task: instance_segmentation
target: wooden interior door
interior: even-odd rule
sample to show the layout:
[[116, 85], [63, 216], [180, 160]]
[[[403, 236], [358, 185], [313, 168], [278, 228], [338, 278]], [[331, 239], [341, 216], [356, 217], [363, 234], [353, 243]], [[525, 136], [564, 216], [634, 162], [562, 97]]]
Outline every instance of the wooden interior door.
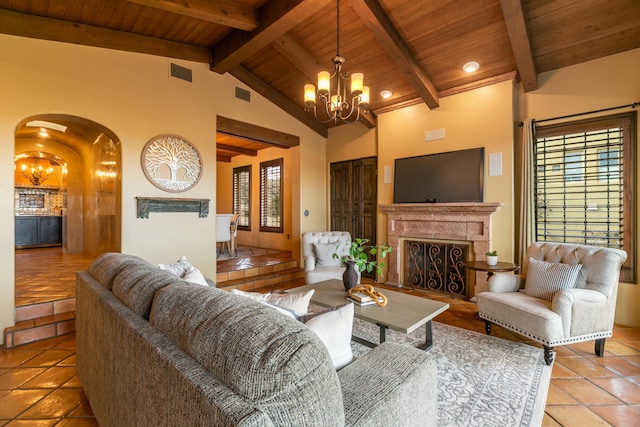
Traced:
[[377, 157], [366, 158], [334, 163], [330, 164], [331, 231], [348, 231], [353, 238], [362, 238], [369, 239], [371, 244], [376, 244], [377, 185]]

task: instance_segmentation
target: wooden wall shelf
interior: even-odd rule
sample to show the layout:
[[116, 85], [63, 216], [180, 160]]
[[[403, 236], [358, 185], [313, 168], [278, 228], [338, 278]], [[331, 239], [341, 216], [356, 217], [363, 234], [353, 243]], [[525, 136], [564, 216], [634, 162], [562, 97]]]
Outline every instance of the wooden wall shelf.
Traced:
[[204, 218], [208, 216], [209, 212], [209, 205], [210, 199], [167, 198], [159, 198], [137, 197], [137, 218], [148, 218], [150, 212], [197, 212], [200, 218]]

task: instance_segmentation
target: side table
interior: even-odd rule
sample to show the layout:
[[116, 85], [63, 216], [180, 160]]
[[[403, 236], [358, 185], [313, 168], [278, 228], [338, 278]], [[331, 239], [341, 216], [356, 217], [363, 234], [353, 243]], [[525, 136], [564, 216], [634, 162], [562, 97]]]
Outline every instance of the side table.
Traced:
[[464, 263], [465, 267], [470, 270], [481, 271], [487, 272], [489, 279], [495, 272], [513, 272], [517, 271], [521, 267], [517, 264], [505, 262], [499, 262], [495, 265], [489, 265], [484, 261], [468, 261]]
[[[510, 263], [504, 262], [499, 262], [495, 265], [488, 265], [486, 261], [468, 261], [463, 264], [468, 270], [481, 271], [487, 272], [487, 281], [495, 272], [516, 272], [521, 267], [517, 264]], [[477, 312], [474, 315], [474, 319], [482, 321]]]

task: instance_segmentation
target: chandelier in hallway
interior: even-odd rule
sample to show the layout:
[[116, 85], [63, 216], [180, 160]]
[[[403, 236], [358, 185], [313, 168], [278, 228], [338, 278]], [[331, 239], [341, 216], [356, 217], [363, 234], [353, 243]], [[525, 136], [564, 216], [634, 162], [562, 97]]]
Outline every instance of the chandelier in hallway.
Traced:
[[[312, 110], [315, 118], [324, 123], [335, 122], [353, 123], [358, 120], [361, 114], [368, 112], [370, 88], [363, 85], [364, 78], [363, 73], [353, 73], [343, 72], [342, 67], [346, 60], [340, 53], [340, 1], [337, 0], [336, 23], [336, 55], [332, 59], [334, 66], [333, 74], [328, 71], [319, 71], [317, 88], [312, 84], [305, 84], [304, 89], [304, 99], [306, 106], [305, 111]], [[347, 94], [347, 84], [350, 77], [351, 81], [350, 90], [351, 103]], [[333, 85], [331, 79], [335, 79]]]
[[33, 163], [29, 166], [24, 163], [21, 166], [21, 175], [30, 181], [32, 185], [37, 186], [41, 185], [45, 181], [51, 178], [54, 170], [51, 166], [45, 169], [41, 164], [39, 164], [37, 159], [34, 159]]

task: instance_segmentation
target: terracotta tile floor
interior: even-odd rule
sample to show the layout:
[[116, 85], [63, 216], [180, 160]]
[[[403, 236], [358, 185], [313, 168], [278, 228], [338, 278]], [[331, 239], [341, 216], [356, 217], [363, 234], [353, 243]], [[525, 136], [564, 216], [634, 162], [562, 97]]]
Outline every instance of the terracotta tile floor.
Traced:
[[[599, 358], [593, 354], [593, 342], [579, 344], [558, 348], [545, 410], [544, 426], [584, 427], [597, 425], [612, 426], [640, 426], [640, 328], [615, 326], [613, 339], [607, 340], [605, 358]], [[75, 372], [75, 333], [17, 347], [10, 350], [0, 350], [0, 426], [93, 426], [97, 425]], [[483, 333], [484, 324], [474, 318], [475, 304], [465, 301], [451, 299], [430, 294], [430, 298], [446, 301], [450, 304], [450, 309], [435, 319], [440, 322]], [[522, 338], [496, 326], [493, 335], [515, 341], [523, 341]], [[65, 268], [55, 274], [62, 281], [71, 280], [76, 271]], [[302, 285], [300, 281], [278, 285], [278, 288], [289, 288]], [[415, 295], [425, 296], [423, 292], [411, 291]]]

